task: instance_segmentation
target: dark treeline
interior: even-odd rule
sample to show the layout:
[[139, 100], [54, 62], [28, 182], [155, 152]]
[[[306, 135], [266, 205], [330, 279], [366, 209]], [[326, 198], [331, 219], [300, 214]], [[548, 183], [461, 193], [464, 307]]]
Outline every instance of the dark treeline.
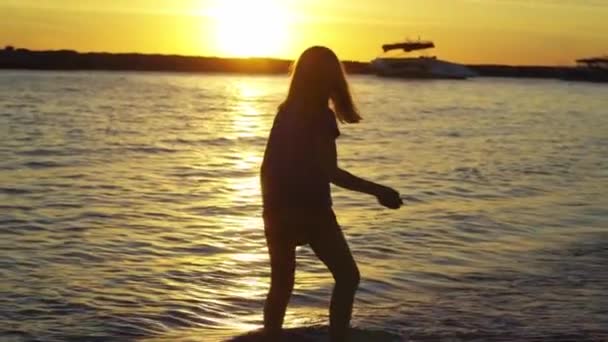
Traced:
[[[292, 61], [279, 59], [265, 58], [228, 58], [129, 53], [81, 53], [71, 50], [37, 51], [25, 49], [16, 49], [9, 46], [0, 51], [0, 69], [64, 70], [118, 70], [151, 71], [206, 72], [240, 73], [259, 74], [284, 74], [288, 72]], [[479, 65], [468, 65], [481, 76], [504, 77], [562, 78], [573, 71], [573, 67], [531, 66]], [[369, 74], [373, 73], [368, 62], [345, 61], [344, 65], [347, 72], [351, 74]]]
[[[81, 53], [71, 50], [35, 51], [8, 47], [0, 51], [0, 69], [66, 70], [118, 70], [151, 71], [207, 72], [245, 73], [258, 74], [284, 74], [288, 72], [293, 61], [288, 60], [265, 58], [227, 58], [150, 54], [128, 53]], [[369, 73], [368, 63], [345, 61], [345, 67], [349, 73]]]

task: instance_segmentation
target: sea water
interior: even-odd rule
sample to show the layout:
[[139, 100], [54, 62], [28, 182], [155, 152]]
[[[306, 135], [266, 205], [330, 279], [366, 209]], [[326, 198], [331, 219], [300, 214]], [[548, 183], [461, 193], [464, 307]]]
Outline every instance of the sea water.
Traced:
[[[272, 119], [287, 90], [288, 76], [112, 72], [56, 72], [0, 71], [0, 337], [4, 341], [121, 341], [125, 340], [218, 341], [261, 327], [262, 308], [269, 284], [269, 268], [261, 217], [259, 168]], [[407, 201], [398, 212], [382, 208], [373, 197], [333, 188], [334, 207], [362, 275], [351, 323], [360, 330], [386, 332], [405, 340], [600, 340], [608, 337], [608, 86], [548, 80], [479, 78], [465, 81], [404, 81], [354, 75], [349, 79], [364, 120], [358, 124], [340, 126], [342, 134], [338, 140], [340, 166], [360, 176], [398, 189]], [[296, 285], [286, 317], [286, 327], [326, 325], [333, 278], [308, 247], [298, 248]]]

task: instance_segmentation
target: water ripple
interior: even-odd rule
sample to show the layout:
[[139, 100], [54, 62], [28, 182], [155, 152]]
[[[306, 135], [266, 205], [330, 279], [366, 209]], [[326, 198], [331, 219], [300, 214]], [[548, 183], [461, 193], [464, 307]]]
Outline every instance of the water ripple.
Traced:
[[[0, 127], [6, 128], [0, 138], [0, 256], [1, 338], [10, 340], [45, 341], [95, 341], [126, 340], [219, 341], [259, 327], [270, 273], [262, 226], [258, 171], [272, 117], [284, 94], [287, 78], [277, 77], [141, 73], [51, 73], [4, 71], [0, 77]], [[382, 210], [371, 197], [333, 188], [336, 211], [363, 276], [354, 311], [355, 333], [363, 339], [428, 341], [447, 340], [490, 341], [576, 340], [597, 342], [608, 336], [606, 282], [608, 209], [605, 186], [608, 182], [607, 93], [603, 87], [543, 81], [478, 79], [470, 82], [404, 82], [356, 76], [353, 83], [366, 119], [363, 124], [344, 126], [338, 142], [341, 165], [361, 176], [394, 186], [402, 192], [406, 206], [399, 211]], [[326, 333], [327, 309], [334, 279], [309, 248], [298, 248], [297, 283], [285, 322], [295, 335], [314, 339]]]

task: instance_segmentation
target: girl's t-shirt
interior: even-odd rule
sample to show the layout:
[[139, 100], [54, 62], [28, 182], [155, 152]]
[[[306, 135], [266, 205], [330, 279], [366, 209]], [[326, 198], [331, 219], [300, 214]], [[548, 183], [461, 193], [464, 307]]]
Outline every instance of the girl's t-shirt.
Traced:
[[332, 204], [329, 177], [322, 169], [318, 148], [315, 139], [330, 139], [333, 143], [340, 134], [333, 110], [327, 109], [312, 113], [305, 113], [287, 109], [280, 109], [276, 116], [268, 139], [261, 172], [263, 202], [265, 210], [310, 210], [331, 208]]

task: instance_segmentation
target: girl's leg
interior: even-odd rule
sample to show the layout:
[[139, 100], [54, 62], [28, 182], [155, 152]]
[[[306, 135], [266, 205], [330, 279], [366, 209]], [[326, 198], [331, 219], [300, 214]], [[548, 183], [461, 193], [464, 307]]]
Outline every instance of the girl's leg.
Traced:
[[271, 267], [271, 284], [264, 308], [264, 330], [268, 341], [279, 341], [282, 330], [282, 326], [287, 305], [289, 301], [294, 285], [295, 259], [295, 246], [291, 244], [280, 241], [272, 241], [267, 238]]
[[335, 284], [332, 295], [330, 307], [330, 338], [332, 342], [342, 342], [347, 341], [354, 298], [355, 293], [359, 283], [360, 275], [357, 267], [341, 229], [336, 223], [334, 227], [322, 227], [319, 234], [313, 239], [310, 244], [313, 250], [318, 257], [328, 268], [331, 272], [335, 280]]

